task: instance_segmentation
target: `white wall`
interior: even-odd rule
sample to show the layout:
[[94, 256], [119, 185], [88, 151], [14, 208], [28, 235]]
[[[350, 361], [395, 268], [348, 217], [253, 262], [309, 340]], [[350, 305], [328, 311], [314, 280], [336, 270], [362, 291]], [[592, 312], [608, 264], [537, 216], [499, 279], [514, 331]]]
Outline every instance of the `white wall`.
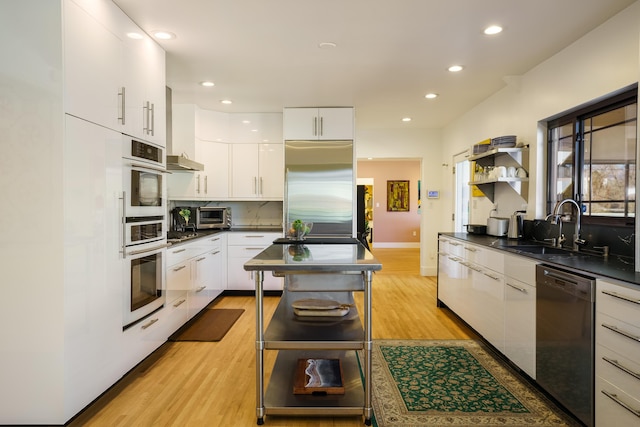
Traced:
[[[544, 155], [545, 133], [539, 122], [562, 112], [606, 95], [638, 81], [640, 65], [639, 55], [640, 27], [640, 2], [636, 2], [628, 8], [555, 55], [521, 76], [505, 78], [505, 87], [444, 128], [442, 133], [443, 163], [450, 163], [453, 155], [486, 138], [510, 134], [518, 135], [518, 139], [531, 143], [530, 162], [530, 186], [527, 218], [532, 219], [542, 217], [545, 197], [545, 159]], [[471, 219], [480, 223], [488, 216], [492, 203], [472, 203]], [[448, 220], [451, 216], [453, 201], [449, 200], [442, 205], [449, 210], [443, 214], [440, 228], [443, 232], [452, 230], [453, 224]], [[504, 217], [520, 207], [511, 200], [504, 202], [497, 197], [499, 214]], [[451, 173], [443, 176], [445, 187], [451, 187]], [[451, 193], [445, 193], [447, 198], [451, 197]]]
[[370, 157], [377, 158], [402, 159], [413, 158], [422, 160], [421, 178], [422, 182], [422, 211], [420, 225], [420, 262], [422, 275], [435, 275], [437, 270], [437, 233], [441, 231], [442, 215], [446, 210], [443, 205], [446, 199], [426, 199], [426, 190], [439, 190], [443, 193], [442, 182], [442, 144], [439, 130], [411, 129], [398, 129], [356, 130], [356, 157], [360, 159]]

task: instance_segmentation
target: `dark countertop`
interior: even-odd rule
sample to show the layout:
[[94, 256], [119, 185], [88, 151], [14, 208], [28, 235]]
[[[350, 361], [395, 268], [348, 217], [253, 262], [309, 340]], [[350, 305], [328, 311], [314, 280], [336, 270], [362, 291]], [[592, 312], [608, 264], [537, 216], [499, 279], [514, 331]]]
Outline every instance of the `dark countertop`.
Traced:
[[217, 234], [227, 232], [273, 232], [280, 233], [283, 231], [282, 227], [266, 226], [242, 226], [238, 227], [233, 227], [229, 229], [218, 229], [198, 230], [195, 232], [189, 232], [184, 235], [189, 237], [184, 237], [177, 241], [172, 241], [172, 239], [168, 239], [168, 244], [172, 247], [186, 243], [193, 242], [193, 241]]
[[382, 269], [382, 265], [361, 243], [345, 244], [317, 244], [299, 245], [273, 244], [243, 265], [246, 271], [302, 271], [315, 272], [376, 271]]
[[626, 257], [620, 257], [612, 254], [607, 258], [601, 256], [569, 251], [566, 255], [536, 254], [518, 250], [518, 246], [529, 245], [542, 245], [542, 242], [511, 239], [504, 237], [496, 237], [485, 235], [475, 235], [467, 233], [449, 233], [441, 232], [440, 235], [454, 238], [479, 245], [501, 250], [510, 253], [538, 260], [542, 263], [566, 268], [575, 271], [602, 277], [615, 279], [640, 286], [640, 273], [635, 271], [635, 266], [633, 260]]

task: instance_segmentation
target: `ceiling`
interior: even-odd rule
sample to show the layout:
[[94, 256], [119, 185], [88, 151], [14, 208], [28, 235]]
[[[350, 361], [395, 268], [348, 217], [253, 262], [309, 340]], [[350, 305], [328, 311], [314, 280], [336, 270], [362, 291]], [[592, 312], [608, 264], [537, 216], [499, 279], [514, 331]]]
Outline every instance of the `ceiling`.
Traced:
[[[172, 88], [174, 103], [193, 103], [204, 109], [229, 112], [281, 112], [284, 106], [355, 106], [358, 129], [409, 127], [439, 129], [504, 86], [508, 77], [521, 75], [570, 44], [636, 0], [305, 0], [114, 0], [149, 35], [156, 30], [171, 31], [177, 38], [158, 42], [167, 51], [167, 85]], [[503, 33], [492, 36], [483, 35], [483, 29], [492, 23], [504, 27]], [[464, 65], [462, 72], [452, 73], [446, 69], [453, 64]], [[198, 83], [212, 80], [216, 85], [207, 89]], [[424, 99], [428, 92], [440, 94], [435, 100]], [[320, 48], [319, 43], [336, 43], [335, 48]], [[223, 99], [233, 100], [231, 105], [220, 104]], [[401, 122], [403, 117], [411, 117], [411, 122]]]

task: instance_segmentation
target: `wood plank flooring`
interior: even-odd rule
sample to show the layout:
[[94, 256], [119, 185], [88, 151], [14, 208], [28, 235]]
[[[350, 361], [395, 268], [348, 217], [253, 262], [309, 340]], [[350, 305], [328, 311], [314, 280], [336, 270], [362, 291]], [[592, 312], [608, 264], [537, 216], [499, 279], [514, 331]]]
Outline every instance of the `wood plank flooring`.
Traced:
[[[226, 296], [213, 302], [217, 308], [242, 308], [246, 310], [237, 322], [220, 342], [167, 342], [71, 422], [69, 426], [256, 426], [255, 377], [255, 297], [237, 296]], [[372, 298], [373, 339], [460, 339], [473, 338], [474, 334], [447, 310], [436, 308], [436, 278], [419, 276], [419, 249], [375, 249], [371, 250], [383, 265], [383, 270], [374, 274]], [[307, 427], [364, 426], [362, 417], [286, 417], [266, 416], [264, 426], [279, 427]], [[264, 297], [265, 321], [271, 317], [280, 297]], [[270, 375], [276, 356], [276, 351], [266, 351], [264, 359], [266, 378]], [[356, 293], [356, 304], [362, 309], [362, 293]]]

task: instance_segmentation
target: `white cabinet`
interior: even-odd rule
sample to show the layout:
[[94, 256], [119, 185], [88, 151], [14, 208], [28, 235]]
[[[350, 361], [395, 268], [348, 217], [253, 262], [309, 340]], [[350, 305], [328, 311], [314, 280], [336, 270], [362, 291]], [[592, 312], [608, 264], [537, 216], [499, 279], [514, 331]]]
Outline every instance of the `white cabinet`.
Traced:
[[196, 172], [186, 172], [176, 171], [168, 176], [167, 183], [168, 197], [173, 200], [214, 200], [225, 199], [229, 197], [229, 144], [196, 139], [195, 144], [195, 158], [204, 165], [204, 170]]
[[282, 143], [283, 139], [282, 129], [283, 127], [283, 117], [281, 113], [231, 113], [229, 116], [230, 141], [234, 143]]
[[184, 314], [185, 321], [193, 317], [211, 302], [226, 288], [226, 264], [227, 242], [225, 233], [218, 233], [175, 247], [168, 247], [167, 252], [167, 307], [176, 304], [181, 305], [180, 300], [186, 298], [187, 302], [188, 312]]
[[282, 200], [284, 190], [284, 162], [283, 143], [273, 144], [261, 143], [263, 144], [231, 144], [231, 166], [231, 197], [249, 199], [269, 199]]
[[[66, 0], [64, 15], [65, 111], [70, 114], [121, 132], [164, 146], [166, 133], [165, 52], [111, 1], [92, 2], [84, 0]], [[133, 33], [139, 34], [139, 38], [128, 37]]]
[[166, 137], [166, 102], [165, 75], [165, 51], [131, 21], [127, 19], [124, 23], [123, 34], [129, 34], [137, 31], [141, 38], [131, 38], [125, 36], [123, 46], [124, 59], [123, 64], [123, 77], [125, 90], [123, 103], [125, 114], [124, 132], [133, 136], [157, 143], [165, 147]]
[[[282, 237], [282, 233], [268, 232], [232, 232], [228, 234], [228, 249], [227, 290], [246, 290], [255, 291], [255, 281], [254, 276], [255, 272], [244, 270], [244, 264], [264, 250], [278, 238]], [[266, 271], [264, 279], [264, 290], [273, 290], [280, 291], [283, 287], [283, 283], [281, 278], [275, 277], [270, 273]]]
[[285, 140], [354, 140], [354, 111], [352, 107], [336, 108], [314, 108], [284, 108], [283, 119], [284, 123], [283, 132]]
[[504, 354], [532, 378], [536, 379], [535, 364], [536, 324], [536, 309], [535, 262], [520, 256], [515, 256], [504, 254], [505, 272], [505, 341]]
[[189, 318], [193, 317], [209, 304], [212, 301], [226, 288], [226, 245], [227, 247], [226, 235], [221, 233], [216, 235], [201, 239], [193, 244], [199, 248], [207, 250], [191, 260], [192, 286], [188, 294], [189, 308]]
[[640, 352], [640, 301], [640, 291], [627, 285], [609, 280], [598, 279], [596, 285], [596, 359], [595, 363], [596, 377], [596, 405], [595, 416], [597, 426], [614, 425], [637, 425], [640, 412], [640, 363], [637, 356]]
[[[120, 344], [122, 332], [122, 260], [119, 255], [120, 239], [120, 206], [118, 197], [122, 189], [121, 158], [121, 134], [65, 114], [65, 144], [63, 156], [65, 167], [62, 175], [63, 181], [64, 230], [62, 234], [64, 261], [64, 300], [56, 298], [64, 308], [65, 342], [64, 363], [67, 368], [60, 373], [68, 387], [64, 397], [68, 399], [66, 404], [76, 413], [107, 389], [134, 365], [122, 369]], [[50, 301], [53, 295], [47, 294]]]
[[113, 2], [102, 2], [100, 21], [71, 0], [64, 0], [64, 81], [65, 87], [64, 110], [68, 113], [114, 130], [122, 130], [123, 126], [120, 119], [122, 100], [120, 94], [124, 85], [122, 79], [123, 50], [122, 41], [111, 28], [117, 28], [118, 16], [122, 12]]
[[195, 107], [195, 138], [206, 141], [227, 142], [232, 141], [230, 137], [230, 121], [229, 114], [225, 113], [208, 110], [205, 110]]

